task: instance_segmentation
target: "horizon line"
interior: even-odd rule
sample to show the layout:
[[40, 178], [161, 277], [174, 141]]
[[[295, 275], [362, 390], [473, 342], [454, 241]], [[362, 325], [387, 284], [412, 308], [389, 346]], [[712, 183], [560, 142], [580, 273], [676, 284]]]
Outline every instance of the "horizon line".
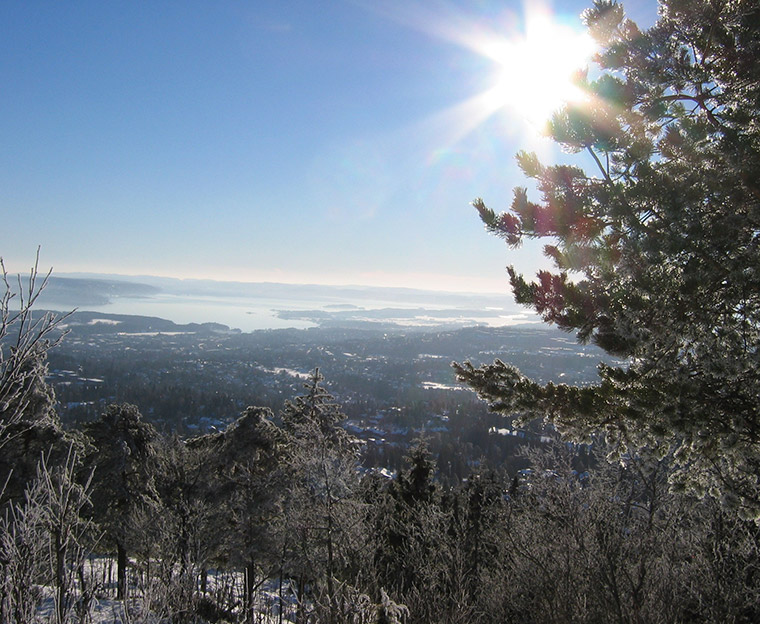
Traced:
[[223, 279], [208, 277], [180, 277], [173, 275], [162, 275], [142, 273], [132, 273], [84, 271], [65, 271], [57, 272], [53, 270], [50, 274], [50, 278], [73, 279], [79, 278], [86, 279], [92, 279], [113, 278], [135, 280], [143, 279], [164, 280], [169, 280], [181, 282], [210, 282], [218, 284], [233, 284], [256, 285], [291, 286], [384, 290], [411, 291], [458, 295], [503, 296], [511, 298], [511, 294], [508, 281], [505, 279], [504, 290], [459, 290], [446, 287], [397, 285], [361, 283], [348, 281], [344, 282], [325, 282], [289, 280], [286, 278], [279, 280], [262, 279], [258, 280], [232, 279]]

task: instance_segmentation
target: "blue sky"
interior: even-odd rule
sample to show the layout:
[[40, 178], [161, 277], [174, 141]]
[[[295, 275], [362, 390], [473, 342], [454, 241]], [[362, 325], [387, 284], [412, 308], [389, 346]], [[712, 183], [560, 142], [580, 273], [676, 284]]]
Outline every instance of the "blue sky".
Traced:
[[[3, 35], [0, 39], [0, 209], [3, 225], [0, 254], [12, 271], [26, 270], [40, 245], [42, 265], [60, 273], [80, 271], [234, 280], [409, 286], [453, 290], [506, 290], [505, 265], [513, 264], [530, 275], [543, 264], [537, 245], [512, 252], [485, 232], [469, 202], [481, 195], [494, 208], [507, 208], [513, 186], [523, 183], [513, 157], [520, 147], [538, 147], [549, 159], [562, 157], [532, 137], [520, 116], [505, 109], [483, 120], [465, 103], [494, 85], [496, 63], [466, 45], [486, 35], [515, 36], [522, 30], [524, 11], [521, 2], [256, 1], [42, 2], [33, 1], [0, 4]], [[556, 20], [580, 29], [578, 16], [588, 3], [558, 0], [548, 4]], [[629, 14], [644, 27], [654, 20], [657, 4], [651, 0], [624, 3]]]

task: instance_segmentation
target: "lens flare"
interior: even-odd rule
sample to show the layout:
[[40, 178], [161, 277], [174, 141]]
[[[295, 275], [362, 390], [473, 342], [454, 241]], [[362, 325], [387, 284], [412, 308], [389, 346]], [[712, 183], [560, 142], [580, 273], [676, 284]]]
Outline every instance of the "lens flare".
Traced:
[[579, 32], [570, 27], [554, 21], [548, 12], [535, 12], [527, 15], [524, 34], [485, 43], [477, 50], [495, 62], [496, 68], [493, 87], [485, 93], [484, 104], [494, 113], [502, 109], [539, 129], [543, 129], [553, 112], [565, 103], [582, 100], [585, 94], [574, 84], [574, 76], [587, 65], [595, 51], [593, 39], [587, 34]]

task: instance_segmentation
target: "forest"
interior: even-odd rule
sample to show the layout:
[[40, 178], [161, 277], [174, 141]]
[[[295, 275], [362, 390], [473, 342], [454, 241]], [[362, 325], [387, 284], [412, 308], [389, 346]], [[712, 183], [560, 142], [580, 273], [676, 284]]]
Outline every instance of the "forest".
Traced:
[[442, 622], [753, 621], [757, 614], [758, 527], [715, 502], [668, 489], [668, 462], [632, 456], [614, 464], [607, 461], [602, 437], [592, 445], [525, 445], [520, 454], [530, 468], [508, 473], [504, 465], [479, 465], [462, 481], [444, 483], [424, 439], [409, 448], [405, 467], [394, 474], [359, 467], [360, 443], [341, 426], [346, 416], [325, 389], [318, 370], [277, 414], [267, 407], [251, 407], [223, 431], [190, 438], [159, 433], [132, 404], [110, 404], [99, 418], [65, 430], [55, 414], [53, 392], [44, 381], [46, 337], [61, 318], [44, 317], [41, 323], [10, 315], [6, 331], [27, 355], [2, 386], [7, 415], [16, 404], [17, 419], [4, 419], [2, 431], [3, 518], [0, 524], [2, 622], [38, 622], [47, 605], [47, 621], [220, 622]]
[[473, 462], [465, 478], [444, 479], [424, 436], [407, 448], [404, 466], [394, 472], [360, 466], [361, 443], [342, 426], [346, 416], [316, 365], [301, 390], [277, 407], [250, 405], [225, 429], [189, 437], [155, 429], [132, 403], [108, 404], [96, 418], [64, 428], [47, 378], [47, 353], [67, 337], [58, 330], [68, 317], [32, 313], [47, 280], [34, 269], [16, 287], [4, 268], [0, 311], [0, 622], [53, 622], [439, 623], [534, 622], [755, 622], [760, 620], [760, 244], [760, 8], [754, 0], [661, 0], [658, 23], [642, 32], [615, 1], [597, 0], [583, 17], [601, 49], [596, 58], [599, 74], [582, 73], [576, 79], [590, 97], [557, 111], [547, 129], [552, 139], [589, 166], [545, 165], [533, 153], [519, 152], [517, 162], [540, 196], [533, 202], [527, 188], [515, 188], [510, 210], [498, 214], [478, 198], [472, 204], [488, 230], [514, 249], [527, 239], [543, 239], [556, 272], [541, 271], [534, 282], [508, 268], [514, 298], [557, 326], [616, 359], [599, 365], [595, 382], [585, 385], [533, 379], [512, 364], [459, 362], [453, 369], [495, 412], [520, 428], [537, 422], [554, 433], [552, 442], [524, 445], [517, 451], [526, 468], [486, 461]]
[[557, 442], [520, 451], [529, 468], [508, 473], [503, 465], [479, 465], [464, 481], [444, 484], [424, 439], [408, 450], [405, 467], [394, 474], [359, 467], [360, 443], [341, 426], [346, 414], [325, 389], [318, 370], [277, 414], [267, 407], [250, 407], [224, 431], [188, 438], [159, 433], [132, 404], [110, 404], [99, 418], [65, 430], [55, 414], [53, 393], [44, 381], [46, 337], [61, 319], [48, 316], [37, 323], [25, 315], [10, 316], [6, 331], [27, 354], [3, 388], [5, 402], [23, 407], [15, 420], [4, 419], [2, 431], [3, 520], [0, 526], [3, 595], [2, 622], [40, 621], [47, 605], [48, 621], [219, 622], [400, 622], [753, 621], [757, 614], [758, 528], [716, 502], [669, 491], [667, 462], [632, 456], [615, 464], [606, 461], [604, 439], [580, 447]]

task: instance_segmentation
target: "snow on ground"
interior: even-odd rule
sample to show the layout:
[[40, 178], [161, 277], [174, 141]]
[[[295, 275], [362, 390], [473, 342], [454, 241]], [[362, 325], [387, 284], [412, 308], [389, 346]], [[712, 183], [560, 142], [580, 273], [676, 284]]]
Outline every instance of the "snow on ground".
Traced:
[[[69, 621], [93, 624], [162, 624], [167, 621], [162, 615], [151, 611], [150, 606], [151, 600], [145, 596], [140, 587], [141, 580], [136, 573], [137, 566], [131, 565], [129, 571], [129, 597], [126, 603], [115, 599], [115, 581], [116, 567], [113, 559], [106, 557], [91, 557], [84, 564], [83, 574], [88, 586], [98, 588], [89, 604], [88, 615], [81, 620], [75, 606], [71, 605]], [[280, 600], [278, 584], [274, 579], [262, 583], [256, 593], [255, 624], [291, 624], [295, 621], [296, 599], [288, 583], [283, 583], [283, 619], [279, 617]], [[240, 604], [242, 600], [243, 574], [239, 572], [228, 572], [208, 570], [206, 592], [200, 596], [215, 604], [224, 602]], [[51, 586], [40, 587], [41, 597], [35, 621], [28, 624], [48, 624], [56, 621], [56, 610], [55, 591]], [[79, 582], [75, 581], [73, 594], [76, 601], [80, 596]]]

